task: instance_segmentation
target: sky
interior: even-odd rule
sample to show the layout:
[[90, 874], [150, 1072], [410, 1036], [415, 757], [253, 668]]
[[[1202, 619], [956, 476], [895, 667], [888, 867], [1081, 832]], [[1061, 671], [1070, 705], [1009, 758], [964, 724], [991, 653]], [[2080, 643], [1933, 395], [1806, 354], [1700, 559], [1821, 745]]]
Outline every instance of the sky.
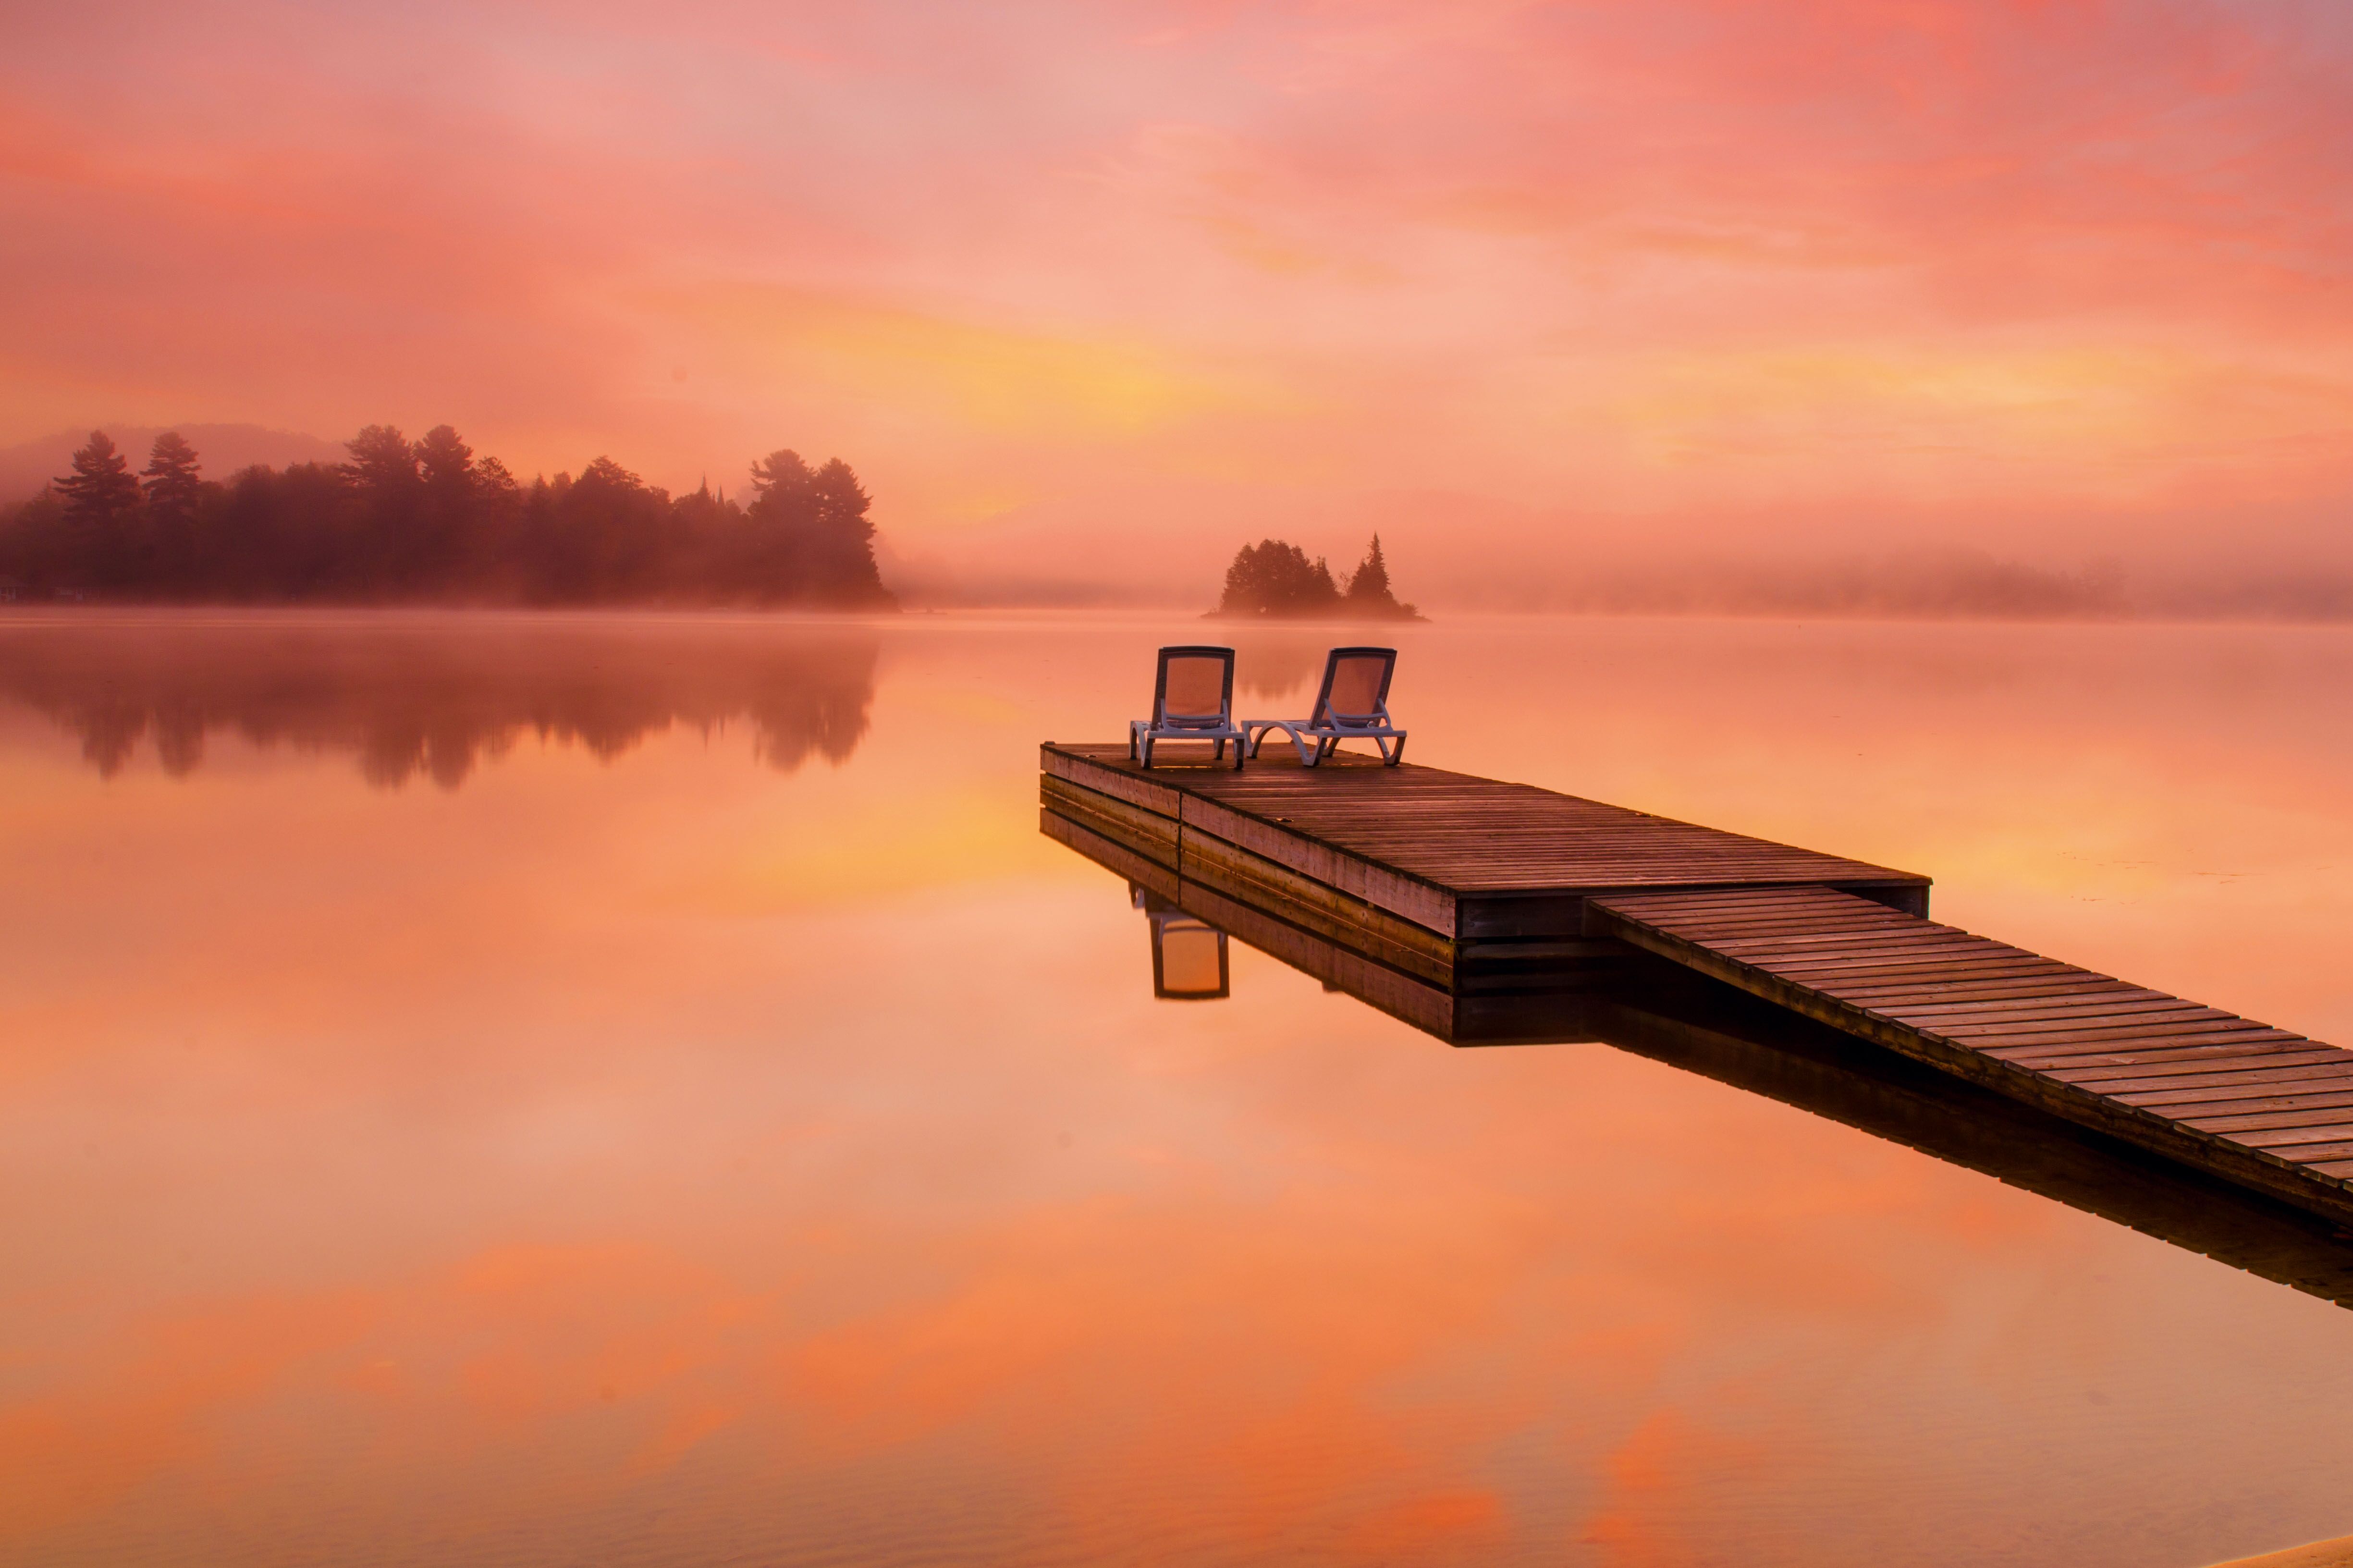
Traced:
[[1696, 0], [1409, 3], [795, 4], [11, 4], [0, 74], [0, 441], [101, 423], [248, 422], [338, 438], [377, 420], [416, 432], [445, 420], [527, 476], [609, 454], [658, 484], [739, 486], [751, 457], [779, 446], [848, 458], [867, 480], [894, 562], [1013, 580], [1213, 578], [1238, 542], [1271, 531], [1346, 560], [1380, 527], [1403, 591], [1517, 562], [1535, 575], [1609, 557], [1706, 558], [1965, 545], [2059, 565], [2103, 560], [2353, 564], [2353, 14], [2335, 0]]

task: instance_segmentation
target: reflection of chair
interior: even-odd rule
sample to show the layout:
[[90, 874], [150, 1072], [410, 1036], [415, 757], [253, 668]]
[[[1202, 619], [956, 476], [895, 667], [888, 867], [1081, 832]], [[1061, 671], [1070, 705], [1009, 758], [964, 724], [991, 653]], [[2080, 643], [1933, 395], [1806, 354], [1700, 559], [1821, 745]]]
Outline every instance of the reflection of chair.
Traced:
[[1156, 998], [1192, 1000], [1221, 999], [1229, 995], [1227, 940], [1226, 933], [1188, 914], [1169, 914], [1152, 917], [1154, 956], [1154, 993]]
[[1387, 765], [1400, 763], [1408, 732], [1395, 728], [1385, 703], [1397, 657], [1395, 648], [1348, 647], [1331, 649], [1314, 706], [1305, 721], [1250, 720], [1243, 726], [1249, 737], [1248, 752], [1254, 757], [1270, 731], [1282, 730], [1298, 750], [1303, 766], [1315, 766], [1346, 739], [1372, 740]]
[[1153, 927], [1153, 995], [1171, 1001], [1213, 1001], [1231, 994], [1226, 981], [1226, 933], [1197, 916], [1191, 916], [1165, 897], [1138, 883], [1127, 883], [1127, 898]]
[[1229, 647], [1178, 646], [1160, 648], [1151, 719], [1131, 721], [1130, 757], [1151, 768], [1155, 742], [1165, 740], [1192, 740], [1214, 742], [1213, 760], [1222, 761], [1227, 741], [1234, 742], [1234, 768], [1243, 767], [1244, 733], [1232, 721], [1232, 694], [1235, 655]]
[[1132, 882], [1129, 889], [1134, 906], [1146, 913], [1152, 942], [1155, 997], [1164, 999], [1194, 1000], [1222, 999], [1229, 994], [1227, 936], [1224, 931], [1180, 910], [1166, 897]]

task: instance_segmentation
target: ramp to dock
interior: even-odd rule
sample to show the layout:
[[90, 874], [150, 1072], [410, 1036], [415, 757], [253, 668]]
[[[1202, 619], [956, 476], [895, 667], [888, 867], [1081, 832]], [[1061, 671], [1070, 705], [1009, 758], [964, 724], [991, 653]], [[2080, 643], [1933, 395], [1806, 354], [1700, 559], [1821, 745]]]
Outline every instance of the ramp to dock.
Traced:
[[2306, 1205], [2353, 1218], [2353, 1053], [1825, 888], [1766, 888], [1726, 891], [1614, 895], [1588, 901], [1587, 932], [1622, 941], [1789, 1009], [2047, 1110]]

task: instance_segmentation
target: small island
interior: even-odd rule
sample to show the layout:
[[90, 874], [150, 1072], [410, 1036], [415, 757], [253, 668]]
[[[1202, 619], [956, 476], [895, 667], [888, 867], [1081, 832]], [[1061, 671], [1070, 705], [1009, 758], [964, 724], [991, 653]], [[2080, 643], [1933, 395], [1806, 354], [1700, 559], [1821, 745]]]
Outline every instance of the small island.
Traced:
[[1240, 547], [1227, 571], [1220, 605], [1206, 618], [1262, 620], [1299, 619], [1424, 620], [1413, 605], [1395, 598], [1378, 534], [1373, 534], [1366, 555], [1342, 587], [1323, 557], [1311, 560], [1300, 546], [1271, 538]]

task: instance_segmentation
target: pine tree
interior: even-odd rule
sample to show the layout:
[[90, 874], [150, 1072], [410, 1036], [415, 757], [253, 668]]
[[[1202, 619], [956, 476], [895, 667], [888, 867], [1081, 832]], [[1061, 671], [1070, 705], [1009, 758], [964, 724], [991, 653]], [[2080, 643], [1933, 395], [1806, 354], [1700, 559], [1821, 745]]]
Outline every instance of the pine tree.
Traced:
[[141, 498], [139, 482], [131, 473], [126, 460], [103, 431], [92, 431], [90, 442], [72, 455], [73, 473], [55, 481], [55, 487], [65, 499], [68, 519], [78, 523], [104, 527], [120, 525], [137, 510]]
[[93, 431], [90, 442], [72, 456], [73, 473], [54, 482], [64, 501], [64, 515], [69, 536], [68, 576], [100, 589], [122, 590], [136, 584], [146, 571], [145, 551], [141, 541], [141, 492], [124, 458], [102, 431]]
[[206, 489], [195, 449], [175, 431], [167, 431], [155, 437], [142, 481], [146, 510], [145, 541], [152, 574], [150, 587], [170, 596], [183, 596], [195, 589], [198, 558], [202, 550], [197, 532], [197, 511]]
[[347, 591], [366, 598], [398, 598], [410, 595], [430, 582], [436, 552], [420, 521], [422, 490], [417, 452], [397, 427], [372, 424], [345, 444], [350, 459], [338, 469], [357, 497], [353, 545], [339, 562]]
[[750, 466], [754, 498], [746, 510], [751, 515], [781, 521], [797, 521], [807, 515], [812, 503], [815, 475], [796, 451], [780, 448]]
[[867, 516], [871, 500], [849, 464], [837, 458], [828, 459], [811, 479], [815, 510], [809, 577], [799, 587], [804, 595], [836, 602], [857, 602], [886, 599], [871, 545], [876, 529]]
[[203, 489], [198, 453], [177, 431], [167, 431], [155, 437], [141, 484], [151, 516], [180, 521], [191, 517]]
[[1398, 608], [1392, 590], [1381, 545], [1377, 531], [1372, 537], [1367, 554], [1350, 579], [1345, 596], [1350, 609], [1393, 613]]
[[431, 429], [412, 447], [421, 502], [417, 510], [415, 534], [402, 548], [411, 587], [421, 592], [445, 591], [466, 581], [480, 563], [472, 558], [482, 543], [483, 491], [472, 452], [452, 426], [444, 424]]
[[449, 425], [435, 426], [414, 445], [414, 460], [425, 487], [438, 495], [454, 500], [470, 492], [476, 476], [472, 451]]
[[873, 526], [867, 515], [871, 501], [850, 466], [837, 458], [814, 469], [795, 451], [780, 448], [751, 465], [754, 497], [743, 511], [746, 526], [715, 584], [727, 595], [767, 602], [806, 600], [843, 605], [888, 605], [893, 601], [881, 581], [872, 549]]
[[340, 470], [371, 502], [398, 504], [406, 502], [419, 481], [417, 453], [396, 426], [374, 425], [364, 427], [346, 446], [351, 459]]

